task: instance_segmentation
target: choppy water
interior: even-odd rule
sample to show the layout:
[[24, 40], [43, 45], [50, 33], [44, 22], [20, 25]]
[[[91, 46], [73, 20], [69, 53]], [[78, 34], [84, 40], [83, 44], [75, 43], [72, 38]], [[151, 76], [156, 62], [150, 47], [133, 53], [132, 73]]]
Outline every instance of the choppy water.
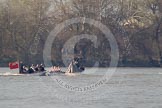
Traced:
[[[59, 86], [66, 83], [75, 87], [87, 87], [88, 85], [97, 83], [103, 76], [103, 72], [107, 69], [101, 68], [96, 73], [88, 74], [96, 68], [86, 71], [87, 74], [81, 75], [71, 76], [59, 75], [51, 77], [28, 76], [0, 76], [0, 108], [36, 108], [34, 107], [41, 108], [162, 108], [162, 69], [158, 68], [118, 68], [109, 81], [105, 85], [101, 85], [101, 87], [96, 90], [80, 92], [76, 91], [71, 91], [71, 89], [63, 88]], [[8, 68], [0, 68], [1, 74], [5, 72], [9, 72]]]

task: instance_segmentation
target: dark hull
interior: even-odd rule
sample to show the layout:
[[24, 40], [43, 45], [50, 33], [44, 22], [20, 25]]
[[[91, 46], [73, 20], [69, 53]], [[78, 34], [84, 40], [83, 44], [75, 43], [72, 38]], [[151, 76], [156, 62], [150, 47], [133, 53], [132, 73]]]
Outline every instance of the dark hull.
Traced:
[[41, 72], [37, 72], [31, 73], [22, 73], [19, 75], [31, 75], [40, 76], [42, 74], [47, 72], [45, 71]]

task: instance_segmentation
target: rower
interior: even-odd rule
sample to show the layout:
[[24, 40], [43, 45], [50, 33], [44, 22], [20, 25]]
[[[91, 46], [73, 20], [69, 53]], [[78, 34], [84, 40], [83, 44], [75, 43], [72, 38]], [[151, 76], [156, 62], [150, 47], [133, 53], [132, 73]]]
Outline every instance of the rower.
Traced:
[[79, 59], [80, 58], [74, 58], [74, 59], [70, 64], [68, 68], [67, 73], [73, 73], [82, 72], [86, 69], [82, 66], [81, 65]]

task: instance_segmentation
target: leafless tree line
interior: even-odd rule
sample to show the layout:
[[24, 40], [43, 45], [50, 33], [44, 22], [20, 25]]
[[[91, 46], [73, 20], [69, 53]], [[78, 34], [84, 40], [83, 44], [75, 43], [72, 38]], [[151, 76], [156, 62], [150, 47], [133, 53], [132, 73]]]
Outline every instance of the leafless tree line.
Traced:
[[[17, 59], [22, 60], [28, 63], [35, 61], [36, 62], [42, 62], [42, 51], [47, 37], [53, 28], [58, 24], [62, 22], [71, 18], [80, 17], [91, 18], [101, 22], [108, 27], [109, 27], [118, 42], [120, 51], [120, 61], [145, 61], [156, 60], [160, 63], [162, 56], [161, 46], [162, 26], [162, 0], [8, 0], [0, 3], [0, 59], [4, 62], [8, 58], [12, 59]], [[101, 59], [101, 64], [108, 55], [109, 50], [109, 46], [108, 41], [105, 41], [104, 34], [96, 28], [84, 23], [74, 24], [69, 26], [59, 34], [57, 40], [53, 46], [53, 60], [56, 61], [61, 58], [60, 53], [62, 46], [67, 39], [74, 35], [79, 34], [85, 34], [85, 33], [97, 35], [100, 43], [99, 48], [92, 50], [94, 48], [86, 48], [89, 50], [98, 52], [99, 54], [93, 55], [92, 52], [88, 54], [84, 54], [88, 60], [92, 55], [97, 58]], [[108, 52], [105, 52], [105, 49], [108, 49]]]

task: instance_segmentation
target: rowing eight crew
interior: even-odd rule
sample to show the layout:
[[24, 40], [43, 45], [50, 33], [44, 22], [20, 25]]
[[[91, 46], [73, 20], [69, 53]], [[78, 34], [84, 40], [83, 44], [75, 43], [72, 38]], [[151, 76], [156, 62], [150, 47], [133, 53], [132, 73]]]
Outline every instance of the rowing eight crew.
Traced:
[[36, 66], [32, 64], [31, 66], [26, 66], [23, 64], [21, 64], [20, 67], [20, 74], [30, 74], [34, 73], [41, 72], [45, 71], [45, 68], [43, 64], [38, 65], [38, 63]]
[[58, 67], [56, 66], [52, 66], [49, 70], [49, 72], [61, 72], [61, 70], [59, 66]]

